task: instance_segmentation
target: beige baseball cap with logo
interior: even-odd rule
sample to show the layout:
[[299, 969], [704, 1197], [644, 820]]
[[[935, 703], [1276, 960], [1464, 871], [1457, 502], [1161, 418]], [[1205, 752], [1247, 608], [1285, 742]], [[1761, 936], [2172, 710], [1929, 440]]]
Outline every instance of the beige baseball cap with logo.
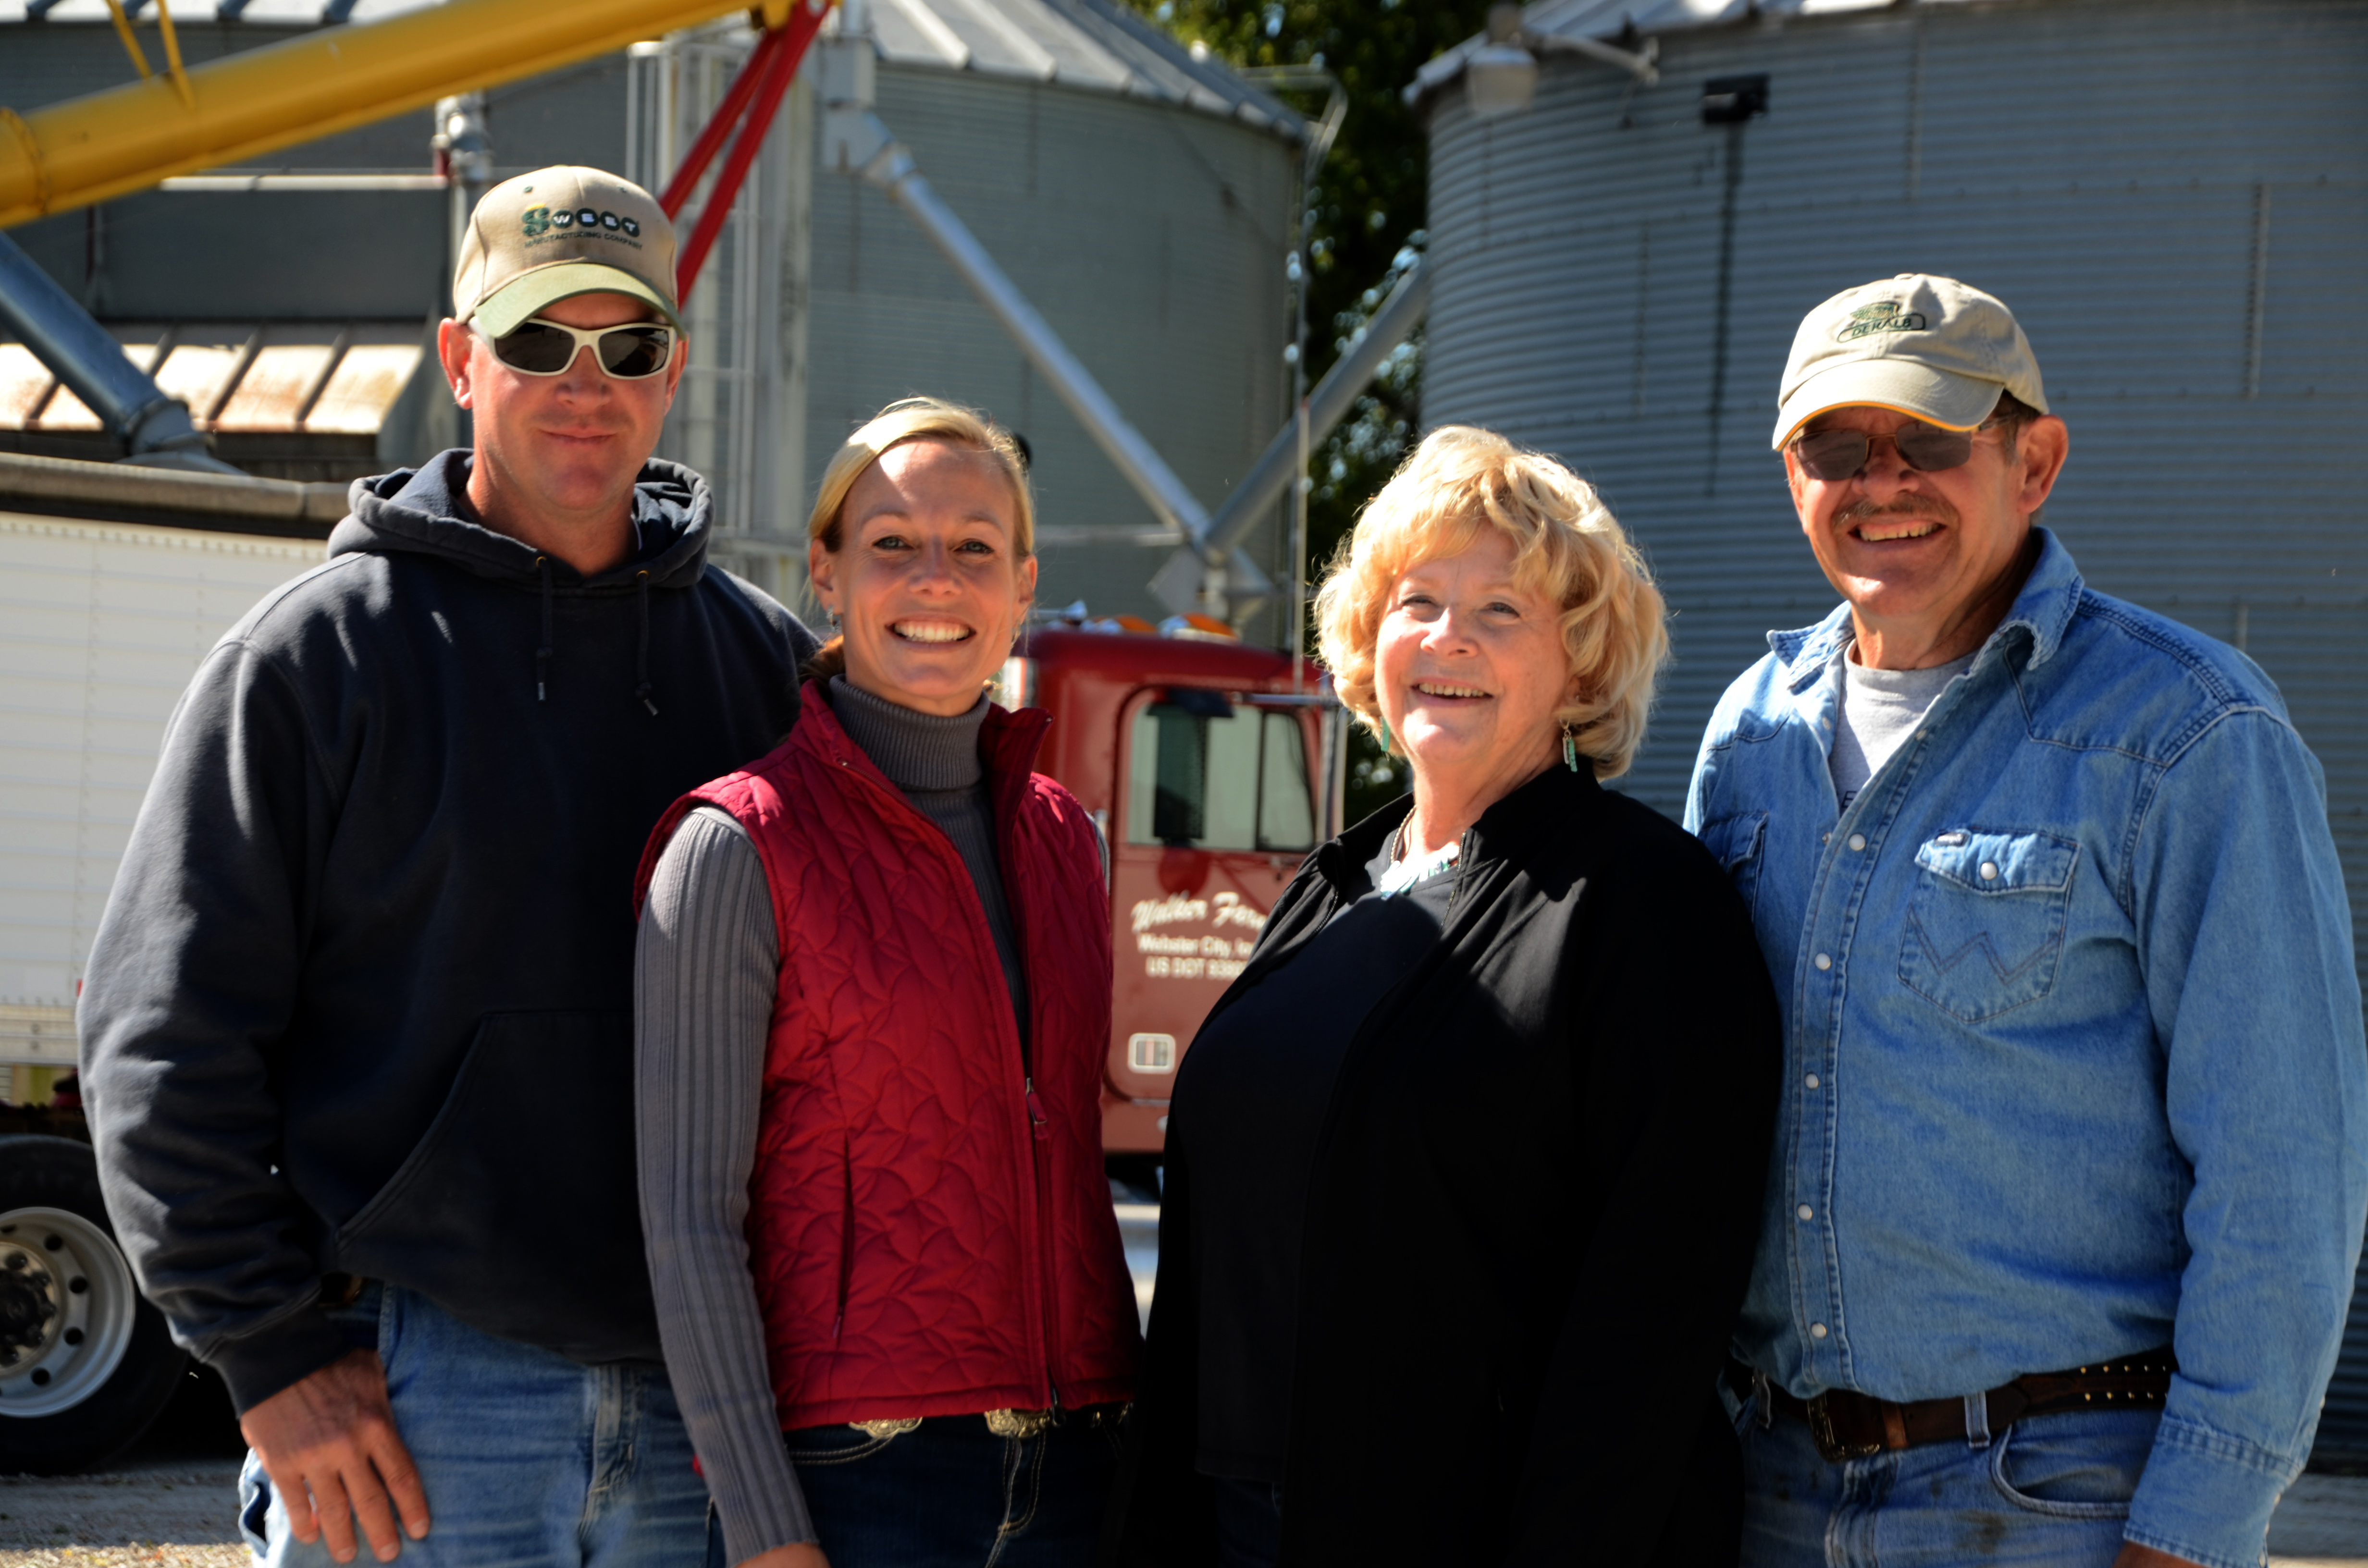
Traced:
[[2003, 390], [2043, 415], [2049, 410], [2034, 356], [2012, 312], [1994, 296], [1952, 278], [1923, 274], [1905, 274], [1840, 292], [1809, 312], [1799, 327], [1780, 388], [1780, 413], [1771, 444], [1780, 450], [1811, 417], [1844, 406], [1881, 406], [1951, 429], [1970, 430], [1987, 419]]
[[579, 294], [617, 291], [644, 301], [678, 330], [683, 329], [675, 297], [676, 231], [657, 201], [637, 185], [596, 168], [555, 165], [512, 178], [494, 187], [477, 202], [462, 241], [453, 288], [457, 321], [476, 320], [487, 334], [500, 337], [552, 303]]

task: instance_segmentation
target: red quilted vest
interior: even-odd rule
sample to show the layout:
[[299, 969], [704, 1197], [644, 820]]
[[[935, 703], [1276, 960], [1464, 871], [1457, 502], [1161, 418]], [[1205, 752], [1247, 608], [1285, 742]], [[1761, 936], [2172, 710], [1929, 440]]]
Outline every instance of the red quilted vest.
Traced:
[[1025, 1056], [991, 934], [964, 863], [945, 835], [905, 799], [837, 725], [818, 684], [808, 684], [792, 733], [768, 756], [679, 800], [658, 823], [642, 860], [635, 907], [677, 822], [700, 803], [730, 811], [756, 845], [769, 887], [783, 960], [766, 1061], [746, 1235], [783, 1429], [860, 1420], [1099, 1404], [1129, 1399], [1138, 1343], [1136, 1310], [1101, 1159], [1099, 1090], [1112, 995], [1107, 890], [1087, 814], [1060, 784], [1030, 771], [1050, 716], [993, 710], [980, 735], [1007, 892], [1033, 1012]]

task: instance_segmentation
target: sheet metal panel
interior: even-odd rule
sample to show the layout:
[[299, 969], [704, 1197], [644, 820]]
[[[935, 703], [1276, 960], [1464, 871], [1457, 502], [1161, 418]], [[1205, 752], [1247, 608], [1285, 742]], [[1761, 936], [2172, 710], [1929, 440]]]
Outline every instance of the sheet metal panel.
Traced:
[[266, 592], [323, 561], [321, 542], [65, 520], [0, 511], [0, 1048], [21, 1051], [38, 1021], [69, 1019], [87, 952], [140, 802], [156, 764], [166, 720], [207, 652]]
[[[1674, 814], [1710, 708], [1734, 674], [1765, 652], [1764, 631], [1816, 620], [1836, 602], [1802, 542], [1770, 443], [1777, 381], [1801, 315], [1837, 290], [1900, 271], [1946, 272], [1990, 289], [2018, 311], [2073, 438], [2071, 463], [2046, 513], [2095, 586], [2246, 648], [2277, 681], [2322, 766], [2359, 936], [2368, 932], [2368, 293], [2356, 285], [2368, 238], [2368, 108], [2355, 87], [2368, 48], [2368, 5], [2080, 2], [1914, 6], [1821, 16], [1778, 6], [1645, 6], [1636, 24], [1662, 35], [1661, 85], [1646, 89], [1605, 64], [1549, 55], [1531, 111], [1476, 121], [1456, 90], [1433, 94], [1430, 252], [1437, 268], [1423, 394], [1426, 425], [1473, 421], [1559, 453], [1597, 484], [1647, 551], [1671, 601], [1677, 662], [1628, 789]], [[2368, 1297], [2362, 1298], [2320, 1452], [2368, 1459]], [[1770, 75], [1770, 113], [1736, 131], [1700, 124], [1699, 96], [1707, 78], [1751, 71]], [[1609, 36], [1619, 17], [1588, 3], [1530, 7], [1531, 25]], [[1723, 221], [1732, 219], [1725, 339], [1719, 334]]]

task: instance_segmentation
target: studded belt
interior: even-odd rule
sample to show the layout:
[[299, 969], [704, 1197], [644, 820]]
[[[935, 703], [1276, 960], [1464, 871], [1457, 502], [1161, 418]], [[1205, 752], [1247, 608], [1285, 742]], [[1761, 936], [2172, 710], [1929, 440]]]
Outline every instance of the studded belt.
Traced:
[[1945, 1440], [1964, 1440], [1968, 1433], [1971, 1397], [1982, 1400], [1987, 1430], [1994, 1434], [2022, 1419], [2084, 1409], [2162, 1408], [2178, 1363], [2169, 1346], [2153, 1351], [2057, 1372], [2027, 1374], [1983, 1394], [1905, 1403], [1887, 1402], [1851, 1391], [1830, 1390], [1808, 1401], [1800, 1400], [1739, 1363], [1729, 1364], [1729, 1380], [1739, 1397], [1759, 1396], [1762, 1411], [1805, 1422], [1822, 1457], [1831, 1463]]
[[[1091, 1427], [1117, 1424], [1130, 1407], [1124, 1403], [1113, 1403], [1066, 1411], [1055, 1409], [1037, 1410], [997, 1409], [985, 1412], [983, 1417], [991, 1434], [999, 1437], [1023, 1439], [1033, 1437], [1054, 1426], [1076, 1423]], [[876, 1439], [885, 1439], [916, 1430], [922, 1425], [922, 1417], [903, 1417], [855, 1421], [848, 1425]]]

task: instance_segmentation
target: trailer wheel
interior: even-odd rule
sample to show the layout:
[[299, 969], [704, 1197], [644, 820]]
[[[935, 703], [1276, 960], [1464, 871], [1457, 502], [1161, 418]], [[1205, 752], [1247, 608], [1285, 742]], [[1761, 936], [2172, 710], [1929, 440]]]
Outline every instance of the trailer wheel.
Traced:
[[0, 1472], [67, 1473], [100, 1464], [139, 1439], [175, 1392], [187, 1355], [172, 1342], [161, 1315], [138, 1294], [101, 1201], [95, 1156], [86, 1145], [56, 1137], [0, 1137]]

